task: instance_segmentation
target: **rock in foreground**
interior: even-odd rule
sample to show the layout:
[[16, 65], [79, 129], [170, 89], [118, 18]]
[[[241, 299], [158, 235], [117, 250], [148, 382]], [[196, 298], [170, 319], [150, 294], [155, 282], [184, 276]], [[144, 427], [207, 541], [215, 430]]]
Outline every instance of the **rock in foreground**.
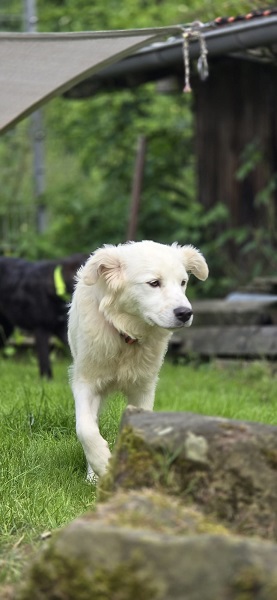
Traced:
[[207, 515], [211, 515], [237, 533], [247, 535], [258, 535], [267, 539], [277, 540], [277, 427], [248, 422], [201, 416], [191, 413], [155, 413], [128, 408], [123, 417], [121, 430], [108, 473], [100, 483], [99, 497], [103, 501], [119, 489], [139, 489], [146, 487], [161, 489], [168, 493], [177, 495], [185, 505], [193, 504]]
[[230, 534], [224, 529], [209, 521], [195, 510], [183, 507], [176, 500], [155, 492], [143, 491], [116, 495], [114, 499], [100, 507], [95, 513], [88, 514], [74, 521], [55, 535], [48, 546], [31, 567], [29, 577], [18, 596], [19, 600], [137, 600], [221, 600], [225, 599], [274, 600], [277, 596], [277, 545], [259, 540], [241, 538]]

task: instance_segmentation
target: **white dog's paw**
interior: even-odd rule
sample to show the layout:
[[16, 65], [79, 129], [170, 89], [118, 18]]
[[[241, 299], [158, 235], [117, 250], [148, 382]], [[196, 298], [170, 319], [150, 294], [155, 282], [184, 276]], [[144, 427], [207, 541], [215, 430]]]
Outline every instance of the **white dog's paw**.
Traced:
[[97, 482], [98, 478], [105, 474], [108, 467], [109, 460], [111, 456], [111, 453], [109, 449], [108, 444], [102, 437], [98, 442], [97, 449], [94, 445], [93, 457], [91, 453], [90, 458], [88, 463], [87, 474], [87, 480], [93, 483]]
[[95, 471], [99, 477], [105, 474], [107, 470], [109, 461], [111, 457], [111, 453], [108, 446], [107, 442], [105, 442], [105, 448], [101, 448], [101, 453], [97, 458], [97, 465], [95, 464]]
[[98, 481], [98, 477], [89, 464], [87, 467], [87, 473], [86, 480], [88, 483], [92, 483], [92, 484], [96, 485]]

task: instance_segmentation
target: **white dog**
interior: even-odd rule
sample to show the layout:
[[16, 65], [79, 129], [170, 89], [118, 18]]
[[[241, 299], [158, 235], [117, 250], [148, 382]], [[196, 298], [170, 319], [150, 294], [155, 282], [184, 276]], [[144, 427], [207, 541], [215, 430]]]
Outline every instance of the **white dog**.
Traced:
[[104, 397], [116, 389], [124, 393], [129, 404], [149, 410], [153, 408], [155, 391], [158, 375], [172, 332], [178, 328], [191, 326], [193, 318], [192, 307], [186, 296], [186, 288], [190, 272], [202, 281], [208, 277], [208, 268], [205, 260], [199, 251], [191, 246], [165, 245], [149, 241], [143, 241], [114, 246], [105, 246], [94, 252], [77, 274], [77, 282], [69, 313], [69, 342], [73, 358], [72, 375], [72, 386], [76, 409], [76, 431], [85, 453], [88, 464], [88, 479], [92, 478], [94, 473], [101, 475], [105, 472], [110, 456], [110, 451], [107, 443], [100, 434], [98, 426], [98, 414]]

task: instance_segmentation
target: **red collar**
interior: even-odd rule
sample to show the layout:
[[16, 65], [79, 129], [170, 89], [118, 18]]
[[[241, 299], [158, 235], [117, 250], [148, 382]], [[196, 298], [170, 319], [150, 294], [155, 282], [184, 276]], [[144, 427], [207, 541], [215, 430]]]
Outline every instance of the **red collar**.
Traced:
[[125, 333], [121, 332], [120, 335], [124, 340], [126, 344], [131, 345], [139, 341], [137, 340], [139, 339], [133, 338]]

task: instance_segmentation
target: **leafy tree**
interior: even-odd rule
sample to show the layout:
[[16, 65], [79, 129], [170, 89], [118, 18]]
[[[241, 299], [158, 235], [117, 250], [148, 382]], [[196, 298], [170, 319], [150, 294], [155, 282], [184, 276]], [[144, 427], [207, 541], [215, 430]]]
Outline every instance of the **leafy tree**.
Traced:
[[[159, 94], [155, 85], [149, 84], [134, 91], [128, 90], [111, 94], [101, 94], [83, 101], [69, 101], [62, 97], [51, 101], [44, 109], [46, 140], [46, 197], [49, 225], [44, 235], [35, 235], [31, 219], [23, 219], [16, 241], [12, 236], [12, 250], [29, 257], [56, 256], [80, 250], [90, 251], [105, 242], [116, 243], [126, 239], [131, 190], [137, 142], [140, 135], [144, 135], [147, 141], [146, 160], [137, 236], [168, 242], [192, 243], [201, 247], [208, 255], [210, 261], [214, 261], [215, 272], [221, 274], [223, 286], [231, 285], [224, 277], [224, 256], [214, 246], [214, 225], [227, 220], [228, 216], [223, 206], [217, 206], [207, 214], [196, 200], [197, 196], [195, 170], [192, 99], [186, 95], [171, 95]], [[191, 22], [197, 19], [205, 22], [213, 20], [216, 16], [245, 13], [257, 7], [259, 2], [189, 0], [185, 5], [172, 3], [168, 0], [110, 0], [106, 3], [83, 0], [37, 0], [40, 31], [74, 31], [149, 27]], [[30, 140], [27, 131], [28, 125], [24, 123], [0, 140], [0, 159], [2, 170], [0, 181], [2, 212], [9, 211], [11, 202], [29, 207], [33, 202]], [[6, 4], [0, 11], [0, 18], [9, 11], [18, 16], [23, 9], [20, 0], [5, 0]], [[226, 244], [225, 233], [217, 243]], [[206, 289], [215, 284], [212, 278]]]

